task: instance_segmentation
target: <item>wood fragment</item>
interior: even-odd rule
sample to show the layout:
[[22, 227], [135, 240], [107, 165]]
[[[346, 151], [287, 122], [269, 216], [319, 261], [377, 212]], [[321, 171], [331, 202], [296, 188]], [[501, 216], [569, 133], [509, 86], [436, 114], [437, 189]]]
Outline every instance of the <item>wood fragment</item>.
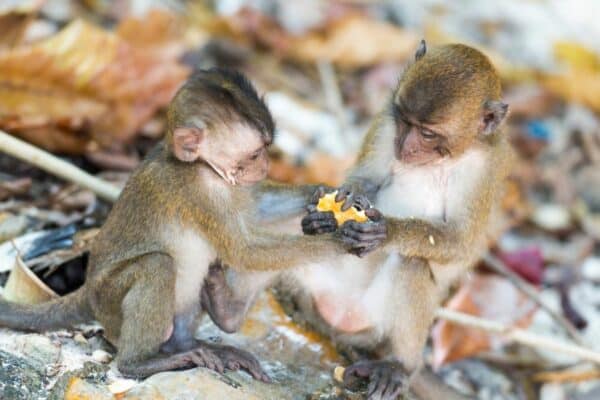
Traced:
[[57, 176], [91, 190], [101, 198], [107, 201], [112, 202], [116, 201], [121, 190], [115, 186], [84, 171], [69, 163], [58, 158], [51, 154], [32, 145], [14, 137], [5, 132], [0, 130], [0, 151], [10, 155], [35, 166], [49, 173]]

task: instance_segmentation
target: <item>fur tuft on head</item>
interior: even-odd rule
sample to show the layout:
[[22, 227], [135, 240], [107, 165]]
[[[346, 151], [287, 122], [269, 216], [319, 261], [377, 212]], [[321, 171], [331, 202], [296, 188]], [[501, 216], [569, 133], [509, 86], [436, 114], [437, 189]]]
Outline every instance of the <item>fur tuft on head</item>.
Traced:
[[240, 123], [255, 129], [261, 136], [266, 144], [270, 144], [273, 140], [275, 124], [263, 98], [259, 97], [251, 82], [241, 73], [234, 70], [218, 68], [214, 68], [206, 70], [198, 70], [194, 72], [177, 92], [170, 104], [167, 113], [167, 145], [172, 146], [173, 139], [172, 134], [176, 128], [196, 126], [198, 121], [210, 130], [212, 126], [227, 125], [234, 123]]

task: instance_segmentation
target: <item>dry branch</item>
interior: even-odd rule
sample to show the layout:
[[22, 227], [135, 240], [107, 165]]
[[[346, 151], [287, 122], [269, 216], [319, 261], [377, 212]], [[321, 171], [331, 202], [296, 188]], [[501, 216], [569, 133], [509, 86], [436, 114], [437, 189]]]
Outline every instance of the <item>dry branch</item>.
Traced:
[[86, 172], [67, 162], [62, 160], [51, 154], [32, 145], [14, 137], [0, 130], [0, 151], [33, 165], [49, 173], [57, 176], [91, 190], [103, 199], [112, 202], [116, 201], [120, 193], [120, 189], [113, 185]]
[[498, 322], [477, 317], [445, 308], [440, 308], [437, 312], [437, 317], [451, 322], [504, 336], [508, 340], [525, 345], [530, 347], [553, 351], [576, 357], [580, 359], [600, 364], [600, 353], [583, 347], [578, 345], [567, 343], [521, 329], [508, 326]]

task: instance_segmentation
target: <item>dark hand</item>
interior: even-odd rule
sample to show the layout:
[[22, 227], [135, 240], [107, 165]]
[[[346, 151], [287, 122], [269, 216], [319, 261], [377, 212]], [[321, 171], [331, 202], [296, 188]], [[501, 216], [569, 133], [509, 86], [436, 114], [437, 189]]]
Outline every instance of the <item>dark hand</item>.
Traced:
[[387, 227], [385, 219], [381, 213], [376, 209], [372, 208], [367, 208], [364, 213], [370, 218], [368, 222], [361, 223], [354, 221], [346, 221], [340, 228], [337, 234], [348, 250], [352, 254], [362, 257], [380, 246], [387, 239]]
[[334, 232], [337, 228], [337, 222], [335, 219], [333, 212], [323, 212], [317, 211], [316, 207], [320, 198], [326, 194], [334, 191], [336, 189], [321, 185], [317, 189], [313, 195], [308, 206], [307, 205], [308, 214], [303, 218], [301, 222], [303, 233], [309, 235], [314, 235]]
[[344, 202], [341, 207], [341, 211], [345, 211], [353, 206], [359, 210], [366, 210], [372, 207], [367, 197], [361, 193], [361, 191], [352, 185], [345, 184], [339, 188], [335, 198], [335, 202]]

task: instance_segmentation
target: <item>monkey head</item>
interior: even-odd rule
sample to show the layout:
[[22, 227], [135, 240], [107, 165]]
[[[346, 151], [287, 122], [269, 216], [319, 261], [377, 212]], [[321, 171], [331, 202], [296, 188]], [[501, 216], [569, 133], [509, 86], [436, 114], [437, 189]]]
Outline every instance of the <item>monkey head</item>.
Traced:
[[262, 98], [258, 96], [252, 84], [241, 74], [234, 71], [219, 69], [212, 69], [194, 73], [179, 90], [170, 104], [167, 115], [168, 125], [166, 140], [168, 152], [181, 162], [192, 163], [196, 162], [208, 164], [218, 175], [232, 185], [247, 185], [255, 183], [265, 178], [268, 170], [268, 162], [267, 147], [272, 143], [274, 134], [274, 124], [271, 115]]
[[507, 114], [508, 106], [500, 100], [501, 92], [500, 79], [489, 59], [479, 51], [471, 47], [459, 44], [444, 45], [428, 51], [423, 40], [415, 55], [415, 61], [408, 67], [401, 77], [391, 103], [391, 111], [396, 126], [395, 147], [395, 157], [403, 163], [411, 165], [422, 165], [432, 163], [447, 157], [458, 157], [466, 150], [477, 144], [492, 140], [499, 126]]

